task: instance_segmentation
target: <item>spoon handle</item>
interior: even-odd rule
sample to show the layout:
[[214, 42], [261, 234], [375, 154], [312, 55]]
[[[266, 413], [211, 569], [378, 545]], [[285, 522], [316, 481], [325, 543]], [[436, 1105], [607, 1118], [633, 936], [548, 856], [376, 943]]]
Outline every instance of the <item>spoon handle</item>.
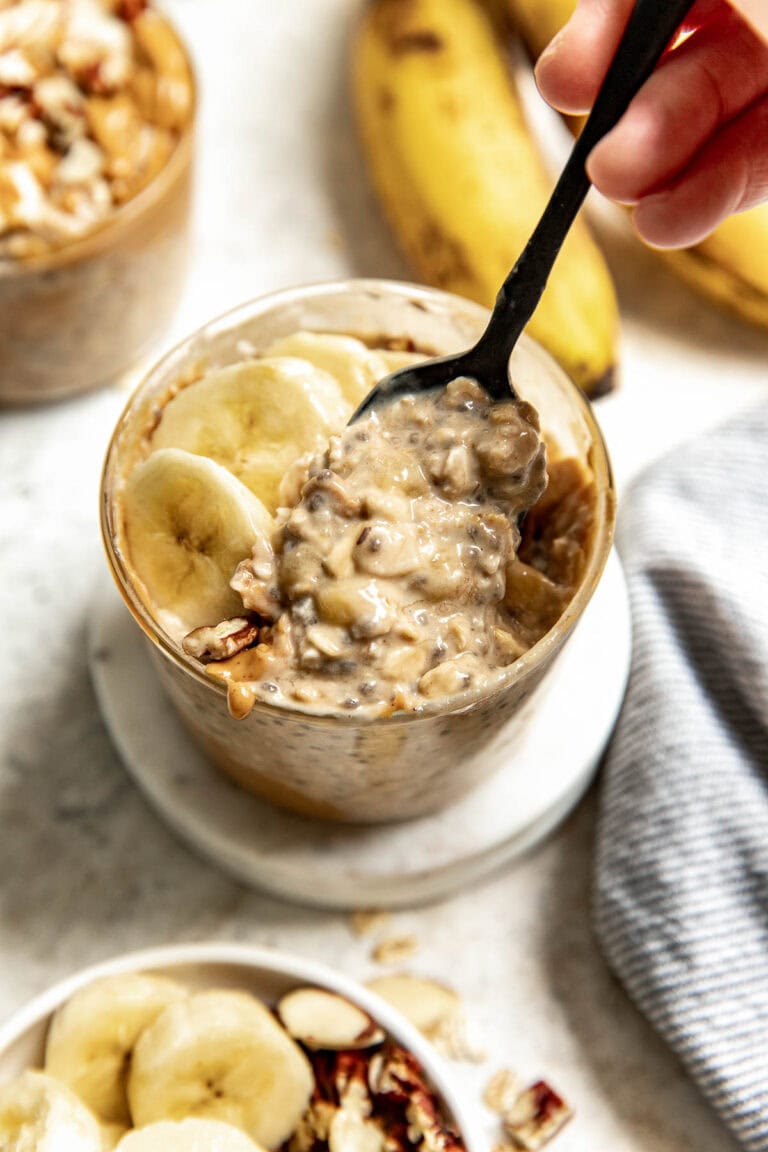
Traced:
[[692, 0], [636, 0], [635, 6], [586, 124], [576, 142], [538, 225], [499, 292], [488, 327], [474, 353], [487, 352], [489, 361], [498, 359], [500, 353], [510, 355], [523, 329], [533, 315], [559, 251], [590, 188], [590, 181], [585, 168], [587, 157], [595, 145], [616, 125], [636, 93], [649, 76], [692, 5]]

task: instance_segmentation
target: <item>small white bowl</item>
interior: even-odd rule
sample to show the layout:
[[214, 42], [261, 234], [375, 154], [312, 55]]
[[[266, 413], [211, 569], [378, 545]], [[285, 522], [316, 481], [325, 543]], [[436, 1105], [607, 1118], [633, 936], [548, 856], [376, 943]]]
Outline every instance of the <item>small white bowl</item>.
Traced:
[[441, 1060], [427, 1040], [390, 1005], [354, 981], [317, 962], [280, 951], [246, 945], [212, 943], [164, 947], [126, 954], [88, 968], [52, 987], [14, 1014], [0, 1029], [0, 1083], [6, 1082], [30, 1067], [41, 1067], [46, 1035], [53, 1013], [79, 989], [105, 976], [137, 971], [166, 975], [194, 989], [230, 987], [248, 991], [272, 1004], [291, 988], [308, 985], [329, 989], [349, 999], [375, 1018], [393, 1040], [414, 1054], [442, 1103], [445, 1115], [463, 1139], [467, 1152], [485, 1152], [485, 1142], [478, 1132], [478, 1122], [452, 1085]]

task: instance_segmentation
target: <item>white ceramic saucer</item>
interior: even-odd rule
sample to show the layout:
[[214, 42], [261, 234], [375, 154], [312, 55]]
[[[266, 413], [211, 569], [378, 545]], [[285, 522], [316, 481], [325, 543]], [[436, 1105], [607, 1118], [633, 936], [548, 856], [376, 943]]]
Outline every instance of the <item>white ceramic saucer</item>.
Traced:
[[529, 728], [513, 759], [471, 794], [441, 813], [406, 823], [375, 826], [349, 826], [312, 821], [277, 809], [235, 786], [211, 767], [192, 741], [163, 694], [148, 655], [146, 643], [111, 582], [99, 584], [90, 634], [90, 664], [102, 714], [129, 773], [161, 817], [189, 844], [243, 882], [302, 903], [339, 908], [404, 906], [439, 898], [497, 868], [532, 847], [565, 818], [587, 789], [615, 724], [627, 682], [631, 652], [631, 628], [626, 584], [617, 556], [612, 554], [591, 604], [552, 671], [531, 702]]

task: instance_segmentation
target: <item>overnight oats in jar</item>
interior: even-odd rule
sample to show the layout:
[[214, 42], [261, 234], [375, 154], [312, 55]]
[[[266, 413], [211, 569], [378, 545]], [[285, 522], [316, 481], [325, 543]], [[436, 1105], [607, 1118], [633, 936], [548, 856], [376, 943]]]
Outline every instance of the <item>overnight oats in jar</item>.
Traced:
[[176, 305], [186, 267], [196, 87], [188, 55], [171, 24], [146, 0], [11, 0], [0, 6], [0, 403], [26, 403], [58, 398], [106, 384], [130, 367], [163, 332]]
[[485, 325], [485, 310], [447, 294], [402, 285], [363, 281], [306, 288], [257, 301], [214, 322], [168, 356], [134, 395], [113, 438], [104, 473], [103, 528], [110, 563], [127, 604], [151, 641], [165, 688], [192, 734], [214, 763], [247, 788], [281, 805], [318, 817], [358, 821], [403, 819], [434, 811], [456, 799], [500, 765], [499, 751], [514, 744], [515, 720], [570, 633], [594, 590], [610, 548], [614, 508], [609, 463], [588, 403], [538, 346], [524, 340], [511, 361], [511, 377], [522, 400], [492, 404], [476, 382], [458, 378], [442, 392], [396, 400], [347, 428], [352, 412], [381, 376], [418, 357], [453, 353], [475, 342]]

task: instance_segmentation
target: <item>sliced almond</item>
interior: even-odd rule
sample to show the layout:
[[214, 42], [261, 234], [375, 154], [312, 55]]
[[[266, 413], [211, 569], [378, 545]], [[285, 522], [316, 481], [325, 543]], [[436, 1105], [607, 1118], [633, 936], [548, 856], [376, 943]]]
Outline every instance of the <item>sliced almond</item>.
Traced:
[[434, 980], [406, 973], [379, 976], [367, 982], [367, 986], [405, 1016], [414, 1026], [427, 1035], [434, 1031], [444, 1020], [458, 1012], [461, 1004], [458, 994], [452, 989]]
[[537, 1152], [547, 1144], [560, 1130], [572, 1116], [571, 1110], [562, 1098], [544, 1081], [538, 1081], [520, 1094], [512, 1107], [503, 1117], [504, 1129], [518, 1147], [529, 1152]]
[[384, 1032], [363, 1010], [341, 996], [314, 988], [301, 988], [290, 992], [279, 1001], [277, 1011], [281, 1021], [290, 1035], [312, 1049], [324, 1049], [337, 1050], [367, 1048], [381, 1043], [384, 1039]]

